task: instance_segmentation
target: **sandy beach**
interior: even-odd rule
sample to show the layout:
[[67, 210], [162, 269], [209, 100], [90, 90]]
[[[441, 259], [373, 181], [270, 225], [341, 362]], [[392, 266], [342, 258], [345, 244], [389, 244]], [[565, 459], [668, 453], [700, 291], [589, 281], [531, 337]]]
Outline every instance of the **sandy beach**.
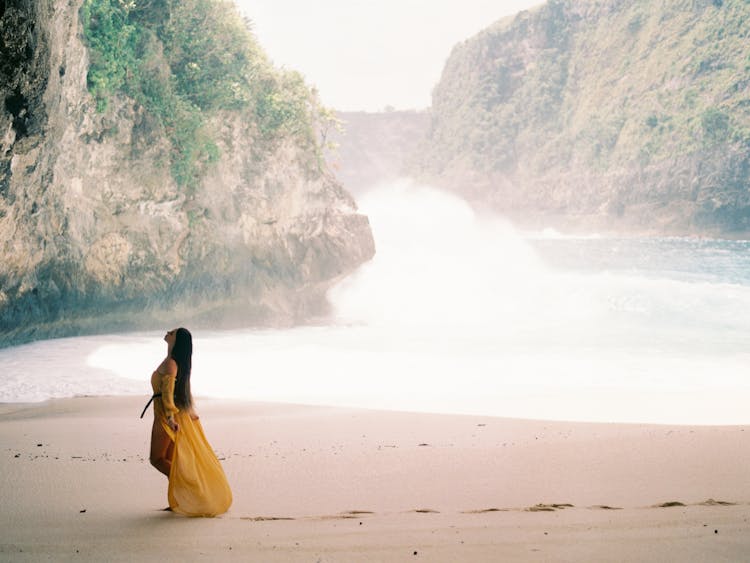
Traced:
[[85, 397], [30, 405], [0, 404], [0, 560], [7, 561], [295, 561], [308, 562], [399, 561], [741, 561], [750, 559], [750, 426], [703, 427], [575, 423], [424, 414], [197, 399], [204, 429], [223, 465], [233, 489], [234, 503], [228, 514], [212, 519], [190, 519], [166, 512], [166, 479], [149, 466], [147, 456], [151, 417], [137, 418], [146, 399], [139, 397]]

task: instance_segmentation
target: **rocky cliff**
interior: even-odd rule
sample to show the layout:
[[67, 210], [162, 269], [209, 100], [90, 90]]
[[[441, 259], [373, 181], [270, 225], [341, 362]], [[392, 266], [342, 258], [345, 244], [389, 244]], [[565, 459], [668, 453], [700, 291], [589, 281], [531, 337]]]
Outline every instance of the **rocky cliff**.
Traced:
[[213, 156], [189, 186], [180, 185], [170, 164], [176, 147], [151, 111], [120, 90], [112, 93], [104, 110], [91, 94], [90, 57], [80, 22], [81, 1], [13, 0], [3, 3], [0, 13], [0, 94], [5, 102], [0, 110], [0, 345], [38, 338], [119, 329], [171, 327], [178, 324], [218, 326], [294, 323], [325, 312], [325, 292], [332, 282], [373, 256], [374, 246], [367, 218], [357, 213], [354, 201], [324, 168], [313, 144], [291, 134], [263, 135], [252, 110], [217, 110], [207, 114], [201, 130], [212, 136]]
[[422, 178], [456, 190], [480, 205], [490, 206], [524, 224], [586, 230], [604, 230], [664, 234], [702, 234], [746, 237], [750, 230], [750, 3], [744, 0], [678, 0], [670, 3], [643, 0], [551, 0], [544, 5], [499, 22], [454, 48], [434, 93], [430, 128], [416, 172]]

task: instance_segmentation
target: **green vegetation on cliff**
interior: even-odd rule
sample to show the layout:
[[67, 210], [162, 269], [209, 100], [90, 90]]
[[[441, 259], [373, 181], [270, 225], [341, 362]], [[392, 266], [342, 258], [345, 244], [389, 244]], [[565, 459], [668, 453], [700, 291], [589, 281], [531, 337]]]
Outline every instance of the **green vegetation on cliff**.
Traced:
[[217, 148], [212, 132], [205, 126], [209, 117], [219, 111], [239, 111], [256, 124], [261, 143], [292, 134], [315, 148], [314, 121], [325, 118], [326, 112], [297, 72], [276, 70], [260, 48], [249, 28], [232, 3], [224, 0], [84, 0], [81, 10], [81, 19], [90, 54], [88, 85], [100, 111], [105, 111], [112, 96], [119, 91], [135, 100], [156, 120], [172, 147], [170, 162], [172, 175], [178, 185], [194, 189], [205, 167], [217, 159]]
[[750, 231], [750, 199], [748, 177], [750, 166], [750, 2], [746, 0], [679, 0], [656, 3], [645, 0], [550, 0], [545, 5], [499, 22], [455, 48], [434, 91], [432, 128], [421, 161], [422, 174], [449, 183], [468, 177], [474, 178], [463, 190], [502, 209], [568, 215], [592, 215], [672, 226], [678, 231], [709, 229]]

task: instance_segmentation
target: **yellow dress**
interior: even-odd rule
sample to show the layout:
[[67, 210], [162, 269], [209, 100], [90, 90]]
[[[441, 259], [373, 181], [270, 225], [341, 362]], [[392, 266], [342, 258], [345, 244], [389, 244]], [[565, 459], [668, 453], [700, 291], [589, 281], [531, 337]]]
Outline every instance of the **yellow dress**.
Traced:
[[[188, 411], [180, 411], [175, 405], [173, 399], [175, 381], [176, 377], [162, 374], [155, 371], [152, 376], [151, 383], [154, 394], [161, 393], [161, 397], [154, 398], [154, 415], [174, 443], [168, 489], [168, 500], [171, 511], [188, 516], [214, 516], [225, 513], [232, 503], [232, 493], [221, 465], [205, 436], [200, 421]], [[174, 433], [167, 423], [167, 419], [171, 414], [178, 425], [178, 431]]]

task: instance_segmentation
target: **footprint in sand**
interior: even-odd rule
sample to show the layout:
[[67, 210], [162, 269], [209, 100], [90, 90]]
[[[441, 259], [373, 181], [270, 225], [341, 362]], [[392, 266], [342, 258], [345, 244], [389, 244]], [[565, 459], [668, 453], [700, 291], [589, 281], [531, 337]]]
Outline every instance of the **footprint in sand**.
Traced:
[[295, 518], [287, 517], [278, 517], [270, 516], [272, 517], [260, 516], [255, 517], [240, 517], [240, 520], [246, 520], [255, 522], [276, 521], [291, 521]]
[[575, 506], [567, 503], [560, 503], [558, 504], [538, 504], [531, 507], [528, 507], [524, 510], [531, 512], [550, 512], [555, 511], [559, 509], [572, 508]]
[[332, 518], [346, 519], [350, 519], [361, 518], [359, 517], [375, 514], [371, 511], [357, 510], [352, 510], [350, 511], [343, 512], [338, 515]]
[[679, 501], [669, 501], [659, 504], [655, 505], [654, 508], [661, 508], [682, 507], [687, 506], [683, 503]]
[[314, 519], [325, 520], [333, 520], [352, 519], [361, 518], [361, 517], [374, 514], [375, 513], [371, 511], [361, 510], [351, 510], [334, 515], [322, 516]]
[[[696, 503], [695, 506], [735, 506], [737, 503], [731, 502], [712, 499], [706, 499], [708, 500], [698, 503]], [[656, 508], [685, 507], [687, 505], [679, 501], [670, 501], [653, 506]]]
[[703, 506], [736, 506], [737, 503], [733, 502], [724, 501], [711, 499], [707, 499], [707, 500], [697, 504]]

